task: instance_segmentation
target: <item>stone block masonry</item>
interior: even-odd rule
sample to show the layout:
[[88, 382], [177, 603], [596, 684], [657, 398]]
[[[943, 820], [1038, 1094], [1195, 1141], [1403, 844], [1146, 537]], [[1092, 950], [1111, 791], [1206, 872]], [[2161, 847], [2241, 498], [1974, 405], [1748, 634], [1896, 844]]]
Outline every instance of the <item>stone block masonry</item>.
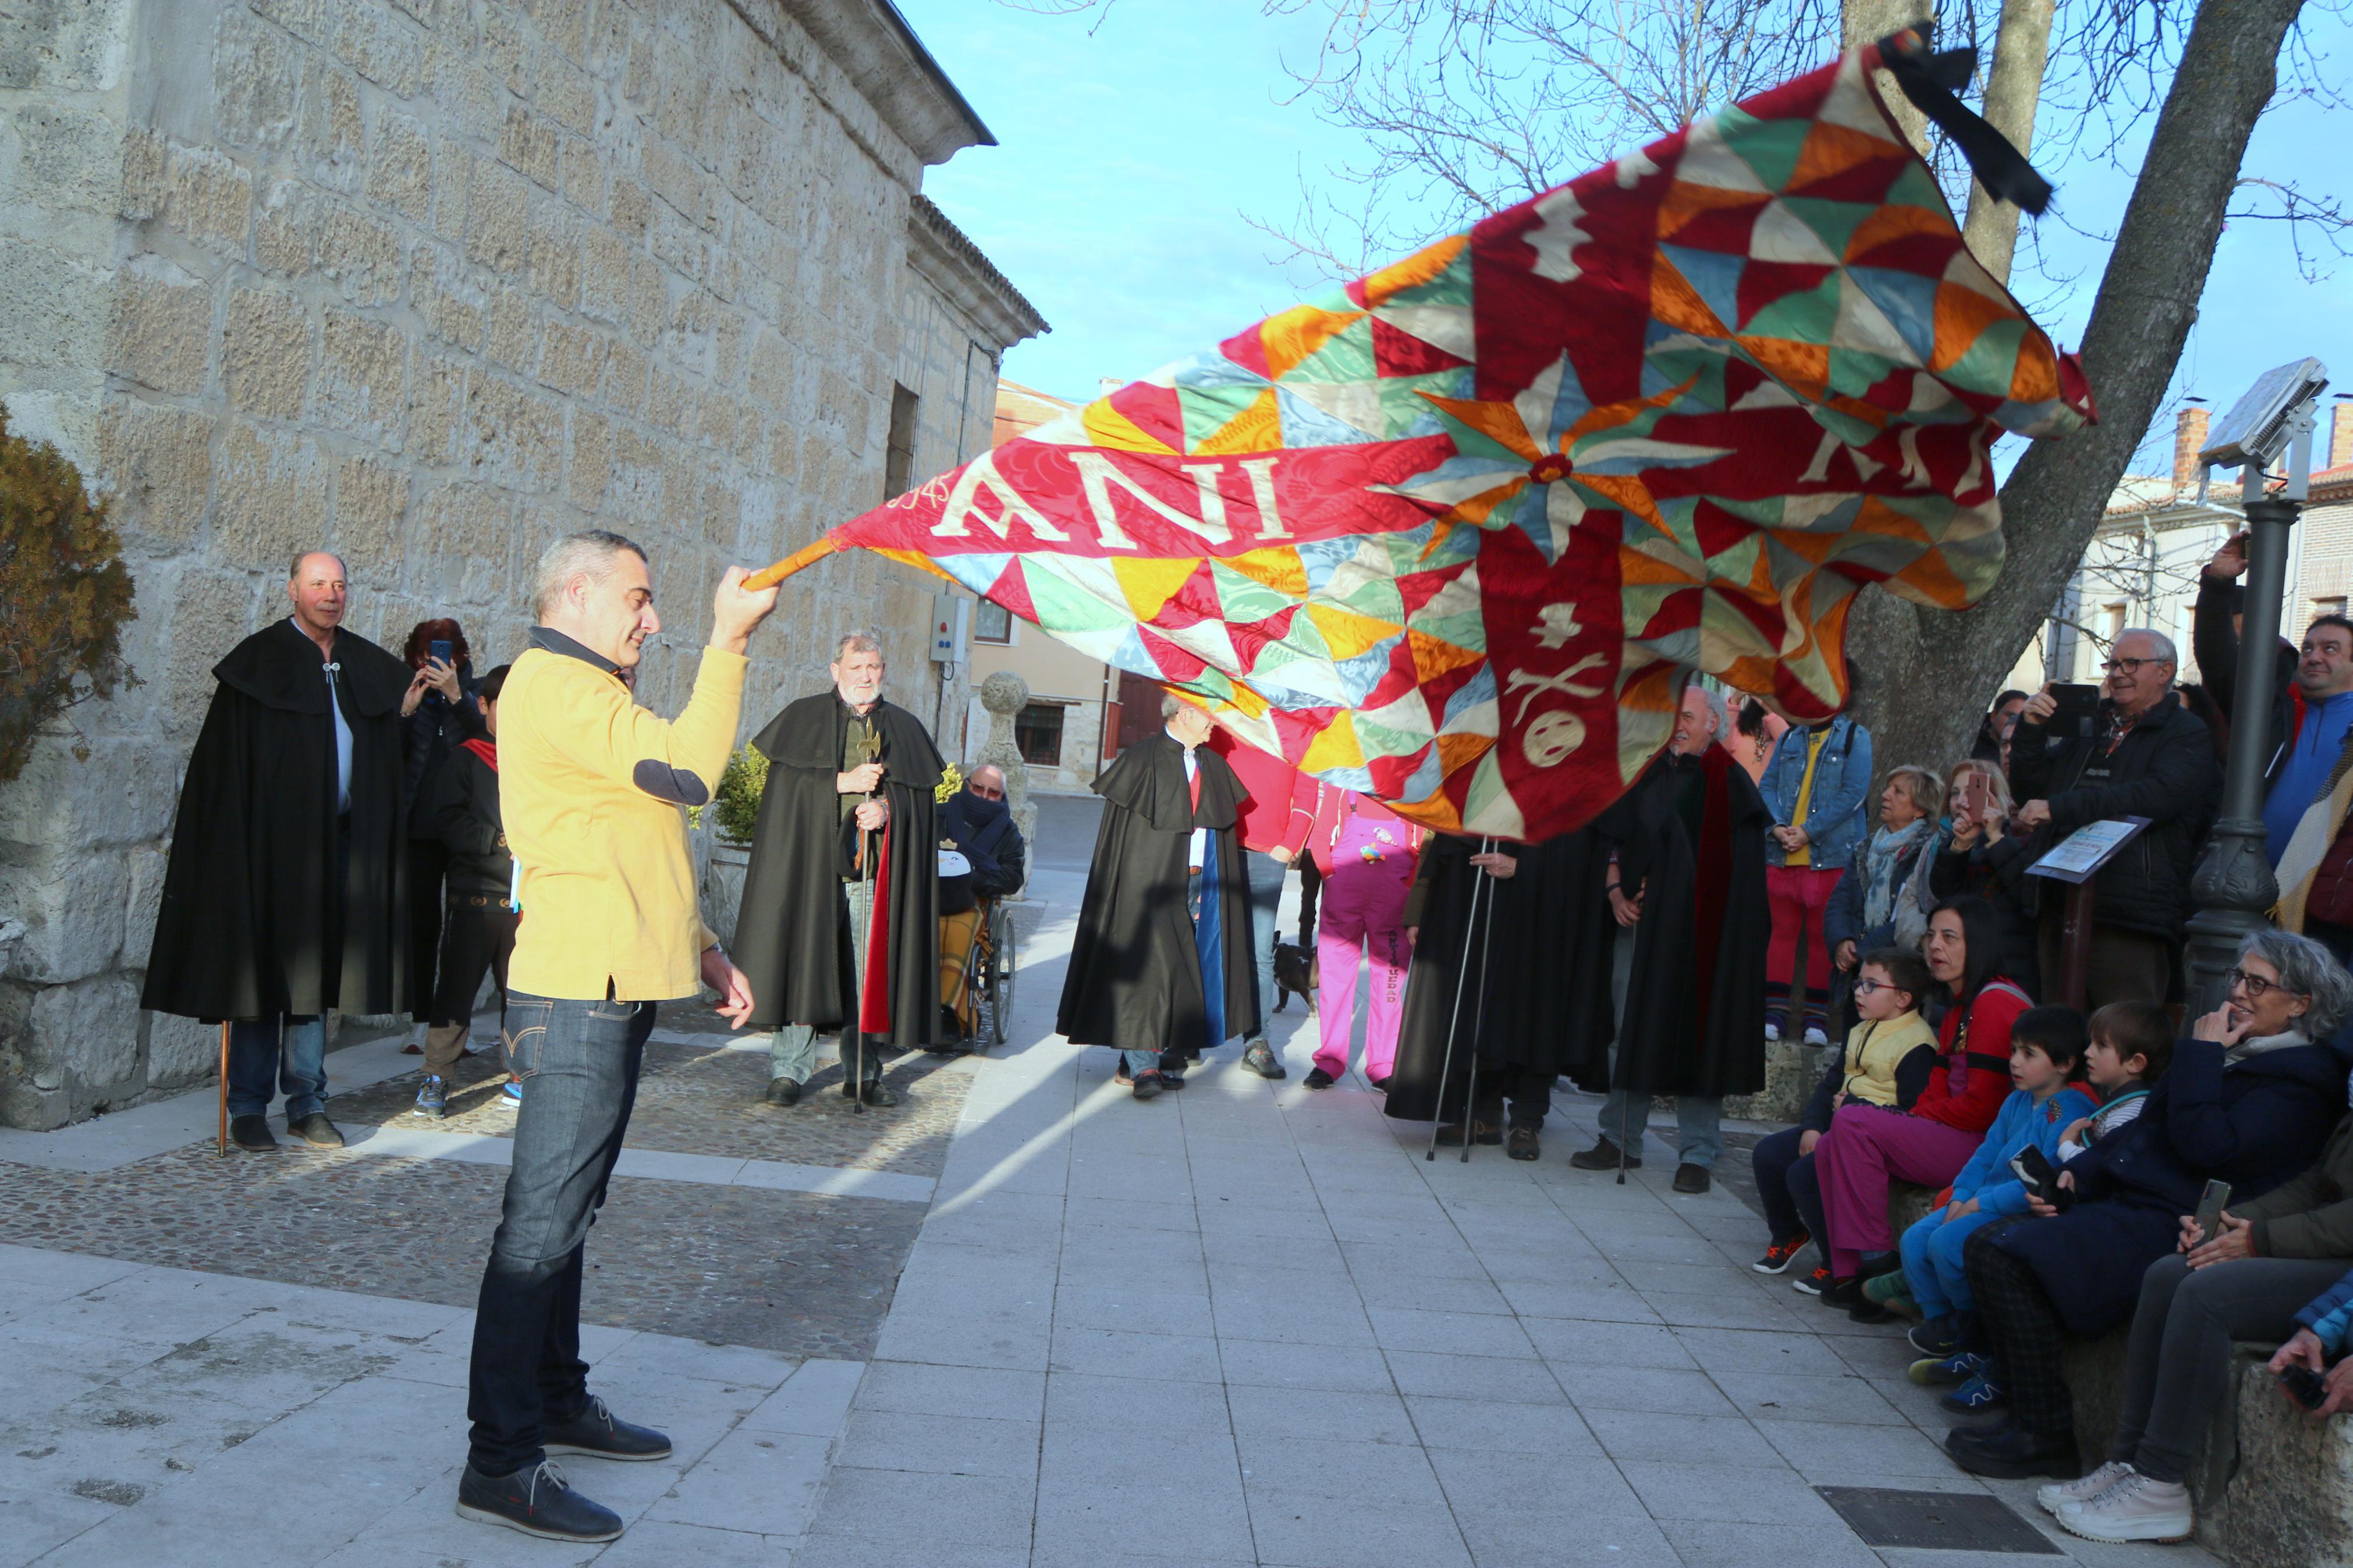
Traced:
[[[923, 171], [988, 132], [889, 9], [864, 0], [81, 0], [0, 15], [0, 392], [19, 431], [57, 443], [112, 500], [139, 592], [125, 647], [140, 682], [110, 703], [77, 709], [0, 801], [0, 910], [26, 928], [0, 959], [0, 1122], [44, 1128], [203, 1079], [209, 1032], [135, 1006], [181, 773], [227, 648], [286, 610], [281, 584], [294, 551], [324, 543], [347, 559], [353, 630], [396, 649], [417, 619], [457, 616], [483, 670], [520, 651], [535, 556], [557, 534], [591, 525], [621, 531], [650, 550], [667, 626], [645, 661], [640, 697], [659, 710], [684, 701], [721, 566], [765, 563], [882, 500], [896, 392], [918, 478], [948, 468], [986, 446], [1001, 352], [1045, 323], [920, 193]], [[965, 707], [925, 658], [932, 581], [870, 558], [839, 557], [786, 585], [787, 603], [755, 642], [747, 723], [821, 683], [833, 635], [861, 622], [888, 634], [894, 697], [925, 715]]]

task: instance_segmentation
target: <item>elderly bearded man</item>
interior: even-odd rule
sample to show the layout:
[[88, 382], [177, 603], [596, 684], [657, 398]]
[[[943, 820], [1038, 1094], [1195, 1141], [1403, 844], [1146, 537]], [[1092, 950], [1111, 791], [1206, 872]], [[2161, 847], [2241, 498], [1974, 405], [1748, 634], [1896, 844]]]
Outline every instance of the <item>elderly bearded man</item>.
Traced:
[[710, 801], [735, 736], [749, 634], [773, 608], [777, 591], [746, 592], [743, 568], [728, 567], [715, 593], [712, 630], [687, 707], [669, 723], [636, 704], [617, 672], [637, 666], [644, 640], [660, 629], [645, 552], [624, 537], [596, 530], [558, 539], [540, 559], [531, 645], [513, 663], [501, 695], [499, 746], [501, 818], [519, 876], [521, 911], [504, 1031], [513, 1071], [528, 1082], [516, 1123], [501, 1216], [481, 1286], [470, 1367], [471, 1444], [456, 1505], [459, 1516], [561, 1542], [607, 1542], [622, 1533], [619, 1516], [571, 1489], [549, 1453], [647, 1461], [670, 1457], [668, 1436], [619, 1419], [588, 1392], [577, 1331], [586, 1239], [623, 1142], [658, 1005], [718, 990], [721, 1014], [739, 1027], [753, 1005], [743, 978], [700, 920], [683, 809]]
[[[844, 1093], [876, 1107], [894, 1104], [897, 1097], [881, 1085], [884, 1057], [892, 1051], [926, 1048], [938, 1038], [936, 789], [944, 764], [921, 721], [881, 697], [885, 668], [880, 641], [869, 633], [854, 632], [840, 638], [830, 668], [833, 689], [788, 704], [752, 743], [771, 763], [758, 815], [735, 936], [736, 953], [758, 998], [752, 1023], [771, 1031], [768, 1104], [794, 1106], [815, 1069], [815, 1037], [820, 1029], [840, 1028]], [[889, 1026], [867, 1029], [860, 1010], [871, 962], [882, 971], [872, 979], [887, 998]], [[882, 938], [880, 952], [870, 952], [870, 932]]]
[[1653, 1095], [1675, 1095], [1680, 1152], [1674, 1191], [1705, 1193], [1721, 1146], [1722, 1098], [1756, 1091], [1765, 1085], [1765, 973], [1770, 923], [1765, 877], [1765, 834], [1771, 816], [1746, 772], [1715, 742], [1725, 726], [1723, 700], [1694, 683], [1685, 687], [1671, 746], [1595, 826], [1616, 850], [1605, 870], [1604, 895], [1616, 929], [1611, 986], [1619, 1023], [1606, 1083], [1581, 1081], [1580, 1088], [1607, 1090], [1598, 1143], [1569, 1160], [1578, 1169], [1638, 1168]]
[[1252, 922], [1238, 824], [1244, 791], [1233, 769], [1208, 745], [1214, 723], [1206, 710], [1172, 694], [1163, 699], [1164, 731], [1125, 749], [1093, 784], [1105, 804], [1058, 1011], [1057, 1029], [1074, 1044], [1113, 1046], [1124, 1052], [1120, 1075], [1140, 1100], [1182, 1086], [1186, 1062], [1235, 1037], [1256, 1037], [1261, 1025], [1252, 967]]

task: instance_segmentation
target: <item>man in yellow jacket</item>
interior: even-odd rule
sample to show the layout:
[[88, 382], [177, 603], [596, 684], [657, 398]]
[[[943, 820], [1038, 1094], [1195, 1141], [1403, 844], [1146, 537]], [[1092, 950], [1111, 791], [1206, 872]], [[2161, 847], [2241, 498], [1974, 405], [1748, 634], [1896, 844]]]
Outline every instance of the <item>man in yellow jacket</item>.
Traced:
[[754, 1005], [748, 984], [699, 919], [683, 811], [710, 800], [736, 736], [748, 636], [774, 607], [777, 591], [746, 592], [743, 568], [728, 568], [716, 591], [710, 637], [688, 706], [670, 722], [636, 705], [622, 677], [637, 665], [644, 639], [659, 630], [645, 552], [620, 535], [596, 530], [558, 539], [539, 560], [535, 628], [506, 679], [501, 705], [501, 791], [505, 831], [517, 868], [521, 921], [511, 964], [505, 1030], [513, 1069], [525, 1083], [502, 1211], [481, 1287], [470, 1379], [470, 1449], [456, 1504], [459, 1516], [564, 1542], [609, 1542], [623, 1531], [618, 1515], [572, 1490], [547, 1456], [575, 1453], [624, 1460], [660, 1460], [672, 1451], [666, 1435], [618, 1419], [587, 1392], [577, 1335], [585, 1239], [620, 1150], [658, 1004], [697, 996], [705, 983], [723, 995], [720, 1012], [739, 1026]]

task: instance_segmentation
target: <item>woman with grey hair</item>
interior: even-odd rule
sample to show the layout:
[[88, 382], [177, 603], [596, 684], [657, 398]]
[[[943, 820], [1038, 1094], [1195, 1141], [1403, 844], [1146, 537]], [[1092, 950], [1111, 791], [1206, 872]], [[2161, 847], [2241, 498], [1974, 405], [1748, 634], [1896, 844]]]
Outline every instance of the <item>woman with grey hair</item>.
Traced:
[[1980, 1230], [1966, 1244], [1966, 1268], [2011, 1415], [1995, 1426], [1956, 1428], [1946, 1447], [1962, 1468], [1995, 1477], [2078, 1475], [2070, 1397], [2059, 1363], [2065, 1335], [2096, 1339], [2132, 1320], [2149, 1266], [2181, 1248], [2208, 1181], [2228, 1182], [2238, 1204], [2283, 1185], [2312, 1163], [2346, 1106], [2346, 1067], [2326, 1040], [2353, 1007], [2353, 980], [2316, 941], [2266, 929], [2242, 941], [2224, 1005], [2199, 1019], [2136, 1120], [2094, 1142], [2061, 1169], [2052, 1202], [2033, 1200], [2031, 1218]]

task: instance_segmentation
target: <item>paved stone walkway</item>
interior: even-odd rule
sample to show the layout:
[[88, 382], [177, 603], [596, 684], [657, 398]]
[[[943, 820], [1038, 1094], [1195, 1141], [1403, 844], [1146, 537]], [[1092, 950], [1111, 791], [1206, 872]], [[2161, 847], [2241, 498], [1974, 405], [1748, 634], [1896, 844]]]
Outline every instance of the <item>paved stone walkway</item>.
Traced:
[[[670, 1430], [679, 1453], [658, 1467], [573, 1461], [574, 1479], [633, 1522], [613, 1548], [576, 1552], [455, 1520], [470, 1294], [497, 1194], [495, 1118], [438, 1135], [389, 1129], [384, 1151], [227, 1162], [170, 1142], [209, 1130], [209, 1107], [146, 1108], [60, 1138], [0, 1140], [0, 1563], [482, 1568], [559, 1563], [998, 1568], [1631, 1564], [1974, 1567], [2031, 1557], [1866, 1548], [1814, 1489], [1864, 1485], [2000, 1499], [2031, 1521], [2031, 1485], [1980, 1485], [1946, 1462], [1934, 1396], [1903, 1379], [1909, 1354], [1894, 1331], [1860, 1327], [1747, 1270], [1761, 1228], [1736, 1195], [1672, 1196], [1664, 1147], [1625, 1185], [1568, 1170], [1564, 1156], [1589, 1137], [1593, 1102], [1565, 1095], [1539, 1163], [1430, 1161], [1358, 1082], [1317, 1094], [1300, 1086], [1312, 1040], [1295, 1007], [1277, 1022], [1293, 1079], [1271, 1086], [1221, 1064], [1143, 1105], [1110, 1083], [1110, 1052], [1075, 1050], [1049, 1033], [1081, 873], [1051, 855], [1036, 878], [1049, 916], [1025, 957], [1017, 1050], [970, 1067], [903, 1066], [958, 1101], [952, 1139], [815, 1121], [765, 1136], [734, 1082], [757, 1064], [691, 1032], [670, 1035], [669, 1090], [591, 1242], [589, 1356], [615, 1408]], [[2048, 1531], [2049, 1554], [2096, 1565], [2210, 1563], [2195, 1548], [2101, 1548]], [[826, 1188], [824, 1181], [936, 1183], [923, 1203]], [[351, 1110], [397, 1105], [392, 1084], [352, 1097]]]

